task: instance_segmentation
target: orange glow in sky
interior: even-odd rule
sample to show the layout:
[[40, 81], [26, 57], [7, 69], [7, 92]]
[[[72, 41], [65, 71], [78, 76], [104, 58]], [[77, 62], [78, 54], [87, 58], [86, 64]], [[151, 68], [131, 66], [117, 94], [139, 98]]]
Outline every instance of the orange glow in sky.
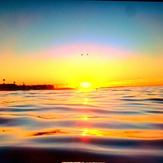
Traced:
[[[87, 83], [83, 83], [81, 87], [88, 87], [88, 84], [91, 83], [93, 87], [108, 86], [131, 85], [158, 84], [158, 85], [163, 83], [163, 68], [162, 70], [163, 56], [148, 56], [134, 55], [122, 56], [118, 58], [110, 56], [106, 56], [107, 52], [106, 53], [94, 53], [88, 54], [91, 56], [81, 56], [80, 52], [76, 52], [76, 54], [71, 54], [71, 50], [68, 56], [64, 56], [59, 58], [55, 57], [45, 57], [46, 53], [43, 55], [19, 56], [19, 57], [11, 53], [7, 54], [2, 57], [0, 55], [1, 61], [1, 79], [5, 78], [7, 83], [13, 83], [15, 80], [17, 84], [21, 84], [24, 82], [27, 84], [63, 84], [68, 83], [68, 86], [72, 87], [76, 87], [84, 81], [89, 82]], [[93, 49], [96, 52], [97, 48]]]
[[[135, 10], [133, 14], [128, 13], [127, 3], [125, 2], [112, 4], [112, 2], [102, 2], [98, 3], [85, 1], [83, 2], [72, 2], [73, 5], [66, 3], [58, 3], [56, 2], [54, 6], [49, 4], [45, 7], [39, 4], [28, 6], [30, 4], [17, 4], [14, 9], [11, 3], [0, 7], [1, 22], [0, 35], [0, 41], [4, 44], [0, 44], [0, 84], [5, 79], [6, 83], [11, 83], [22, 84], [23, 82], [26, 84], [65, 84], [69, 87], [78, 87], [82, 81], [91, 83], [93, 87], [116, 86], [149, 85], [159, 85], [163, 84], [163, 70], [162, 66], [163, 60], [163, 42], [162, 21], [161, 16], [163, 11], [159, 4], [155, 4], [133, 3]], [[81, 87], [86, 87], [89, 85], [85, 84]]]

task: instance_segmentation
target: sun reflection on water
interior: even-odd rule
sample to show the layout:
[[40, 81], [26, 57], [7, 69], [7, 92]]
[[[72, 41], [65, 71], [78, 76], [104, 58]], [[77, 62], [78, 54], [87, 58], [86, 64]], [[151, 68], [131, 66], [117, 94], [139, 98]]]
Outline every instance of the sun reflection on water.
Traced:
[[110, 150], [114, 145], [116, 151], [120, 149], [123, 151], [127, 148], [126, 152], [129, 152], [131, 148], [134, 149], [138, 147], [141, 149], [141, 147], [145, 148], [154, 147], [155, 152], [158, 152], [157, 149], [161, 149], [161, 144], [163, 132], [162, 128], [163, 124], [162, 105], [162, 97], [158, 98], [152, 97], [153, 101], [151, 101], [145, 92], [143, 96], [133, 96], [133, 92], [140, 93], [140, 89], [132, 91], [124, 89], [112, 89], [100, 90], [91, 92], [79, 92], [78, 90], [64, 91], [43, 91], [33, 95], [32, 92], [19, 92], [14, 101], [10, 103], [4, 103], [9, 100], [12, 95], [8, 93], [10, 95], [3, 96], [0, 110], [1, 111], [0, 118], [0, 143], [5, 146], [6, 145], [34, 146], [38, 147], [43, 145], [52, 148], [57, 147], [57, 149], [63, 146], [65, 148], [65, 143], [73, 143], [80, 148], [82, 143], [86, 150], [89, 147], [94, 150]]
[[88, 98], [84, 98], [84, 100], [83, 104], [86, 104], [84, 105], [88, 104], [89, 101]]

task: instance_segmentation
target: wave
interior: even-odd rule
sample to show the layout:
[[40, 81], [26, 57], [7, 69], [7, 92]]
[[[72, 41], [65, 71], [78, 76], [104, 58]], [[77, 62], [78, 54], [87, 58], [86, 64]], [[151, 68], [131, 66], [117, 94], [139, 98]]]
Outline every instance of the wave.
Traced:
[[163, 136], [163, 110], [162, 87], [149, 87], [141, 88], [120, 88], [102, 89], [92, 92], [79, 92], [74, 90], [68, 91], [27, 91], [1, 92], [0, 97], [0, 157], [2, 162], [10, 162], [14, 160], [19, 160], [19, 162], [37, 162], [41, 161], [52, 162], [75, 161], [87, 161], [106, 162], [163, 162], [162, 150], [163, 142], [162, 134]]

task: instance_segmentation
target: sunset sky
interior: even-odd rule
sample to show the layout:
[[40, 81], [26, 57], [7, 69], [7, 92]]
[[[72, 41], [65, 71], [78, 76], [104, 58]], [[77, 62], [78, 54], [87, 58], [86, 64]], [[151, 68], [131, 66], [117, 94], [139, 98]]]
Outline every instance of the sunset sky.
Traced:
[[62, 84], [67, 83], [72, 86], [76, 86], [81, 82], [89, 82], [97, 86], [115, 85], [146, 84], [159, 84], [163, 83], [163, 3], [159, 2], [120, 2], [98, 1], [41, 1], [15, 1], [17, 0], [8, 1], [2, 0], [0, 3], [0, 84], [4, 78], [8, 84], [14, 81], [18, 84], [26, 83], [27, 84]]

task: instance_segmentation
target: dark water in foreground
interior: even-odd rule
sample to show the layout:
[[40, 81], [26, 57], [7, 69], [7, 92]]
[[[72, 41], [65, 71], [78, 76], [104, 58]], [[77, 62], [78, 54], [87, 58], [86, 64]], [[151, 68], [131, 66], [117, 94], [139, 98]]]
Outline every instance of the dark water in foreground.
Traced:
[[66, 91], [57, 91], [53, 90], [49, 91], [0, 91], [0, 162], [11, 162], [15, 161], [20, 162], [75, 162], [106, 162], [110, 163], [115, 162], [163, 162], [163, 87], [137, 87], [133, 88], [122, 88], [100, 89], [96, 91], [82, 92], [76, 90]]

